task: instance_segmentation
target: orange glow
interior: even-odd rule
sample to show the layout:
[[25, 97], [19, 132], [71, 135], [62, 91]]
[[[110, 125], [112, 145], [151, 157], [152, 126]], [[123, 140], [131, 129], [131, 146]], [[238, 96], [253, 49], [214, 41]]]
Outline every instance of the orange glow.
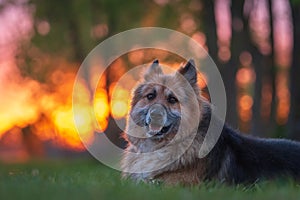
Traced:
[[220, 60], [220, 61], [225, 62], [229, 61], [229, 60], [231, 57], [231, 52], [228, 46], [223, 46], [219, 47], [218, 53], [218, 56]]
[[115, 101], [117, 102], [113, 102], [111, 108], [112, 109], [112, 113], [113, 117], [119, 119], [125, 117], [127, 113], [128, 109], [128, 103], [127, 105], [125, 101]]
[[289, 102], [281, 101], [280, 101], [277, 108], [277, 113], [276, 120], [278, 124], [282, 125], [286, 123], [288, 118], [288, 115], [290, 107], [289, 106]]
[[256, 77], [255, 78], [255, 73], [252, 68], [246, 67], [239, 69], [236, 76], [237, 81], [240, 86], [244, 87], [248, 85], [249, 84], [254, 82]]
[[261, 104], [261, 115], [264, 120], [268, 120], [270, 117], [271, 112], [272, 94], [272, 88], [270, 83], [268, 82], [264, 83], [263, 83], [261, 95], [262, 95]]
[[[0, 85], [0, 91], [8, 98], [2, 98], [0, 107], [3, 112], [0, 113], [0, 119], [2, 122], [0, 125], [0, 138], [5, 137], [13, 129], [18, 126], [21, 131], [26, 127], [30, 127], [30, 131], [37, 137], [39, 142], [50, 142], [58, 147], [78, 151], [85, 150], [82, 140], [88, 143], [93, 142], [94, 135], [94, 131], [97, 126], [101, 132], [107, 128], [110, 115], [114, 118], [119, 119], [126, 117], [130, 104], [130, 88], [125, 85], [134, 81], [133, 77], [126, 77], [121, 85], [116, 83], [125, 71], [127, 64], [121, 58], [112, 63], [109, 70], [109, 82], [107, 82], [107, 77], [103, 76], [97, 83], [96, 71], [90, 75], [91, 77], [90, 83], [87, 83], [83, 80], [79, 80], [78, 89], [78, 93], [72, 94], [76, 75], [76, 71], [66, 71], [62, 69], [74, 69], [74, 63], [70, 63], [61, 58], [53, 59], [46, 57], [40, 60], [47, 60], [48, 64], [52, 66], [58, 67], [46, 76], [47, 83], [43, 84], [28, 78], [23, 78], [18, 71], [14, 71], [13, 63], [6, 63], [5, 69], [9, 69], [7, 73], [14, 74], [13, 78], [1, 79], [4, 83]], [[201, 74], [199, 78], [200, 87], [205, 87], [207, 79], [205, 75]], [[87, 84], [91, 84], [97, 88], [94, 96], [92, 98]], [[76, 115], [73, 114], [72, 101], [73, 94], [78, 104], [76, 107]], [[162, 62], [163, 65], [174, 67], [178, 67], [177, 63], [166, 63]], [[148, 56], [152, 57], [156, 54], [154, 51]], [[93, 115], [96, 117], [97, 125], [93, 120]], [[97, 70], [97, 65], [95, 65], [94, 70]], [[140, 54], [136, 51], [132, 53]], [[15, 101], [10, 101], [10, 99], [15, 99]], [[92, 102], [92, 108], [89, 106]]]
[[202, 73], [199, 73], [198, 78], [198, 84], [202, 90], [204, 88], [208, 85], [207, 84], [208, 79], [206, 75]]
[[129, 106], [130, 92], [124, 89], [120, 86], [119, 85], [115, 87], [114, 86], [111, 102], [111, 112], [113, 117], [117, 119], [119, 119], [125, 117], [128, 111]]
[[107, 128], [108, 122], [107, 122], [110, 110], [109, 112], [109, 110], [108, 99], [106, 91], [103, 89], [99, 88], [98, 90], [97, 88], [96, 94], [94, 100], [94, 110], [95, 114], [100, 130], [100, 131], [104, 131]]
[[202, 46], [205, 46], [206, 42], [206, 37], [204, 33], [199, 31], [195, 33], [192, 35], [192, 37], [193, 39]]
[[[80, 138], [78, 136], [74, 121], [72, 108], [70, 107], [62, 107], [52, 112], [53, 122], [56, 128], [57, 138], [56, 142], [60, 141], [64, 144], [72, 148], [80, 150], [84, 148]], [[85, 112], [83, 117], [83, 115], [79, 116], [75, 116], [80, 123], [77, 123], [77, 126], [81, 127], [80, 137], [91, 137], [90, 133], [91, 131], [92, 126], [90, 126], [90, 117], [91, 116], [86, 113]], [[82, 127], [84, 127], [85, 132], [82, 132]], [[87, 138], [82, 138], [86, 141]]]
[[[29, 124], [34, 122], [38, 119], [39, 115], [39, 109], [33, 96], [40, 88], [39, 84], [35, 81], [26, 79], [21, 79], [21, 77], [14, 77], [9, 75], [0, 80], [4, 81], [0, 85], [0, 92], [2, 97], [0, 100], [0, 122], [0, 138], [9, 130], [16, 126], [23, 128]], [[4, 69], [8, 69], [6, 73], [17, 73], [13, 69], [14, 67], [12, 63], [5, 63], [2, 65], [0, 65], [0, 68]]]
[[253, 105], [253, 101], [252, 97], [248, 95], [245, 95], [241, 97], [239, 103], [241, 107], [243, 110], [247, 110], [251, 109], [252, 105]]
[[288, 73], [285, 71], [280, 71], [277, 76], [276, 81], [276, 93], [277, 95], [278, 103], [276, 111], [276, 120], [278, 124], [283, 125], [287, 122], [290, 108], [290, 94], [288, 86]]
[[[141, 50], [137, 50], [132, 52], [128, 54], [129, 61], [134, 65], [138, 65], [144, 57], [145, 55], [144, 56], [144, 51], [142, 48]], [[138, 48], [137, 46], [136, 48]]]
[[250, 66], [250, 65], [252, 61], [252, 55], [247, 51], [245, 51], [241, 53], [239, 57], [240, 61], [240, 62], [242, 65], [243, 66]]
[[11, 138], [6, 135], [11, 134], [11, 130], [18, 126], [22, 132], [24, 128], [29, 127], [32, 134], [36, 136], [39, 141], [50, 141], [57, 146], [68, 149], [81, 151], [85, 149], [81, 142], [81, 138], [88, 142], [92, 141], [94, 125], [92, 122], [91, 113], [89, 106], [90, 101], [89, 92], [83, 81], [80, 85], [80, 93], [75, 97], [80, 99], [80, 105], [79, 110], [80, 116], [75, 116], [77, 126], [80, 130], [80, 137], [75, 127], [72, 106], [72, 98], [73, 84], [75, 79], [76, 73], [72, 71], [63, 71], [59, 69], [74, 68], [74, 64], [69, 63], [62, 59], [51, 59], [47, 57], [46, 60], [53, 66], [57, 66], [58, 69], [53, 70], [46, 78], [48, 84], [43, 84], [29, 78], [22, 77], [13, 62], [2, 63], [0, 68], [8, 71], [0, 71], [2, 75], [7, 74], [6, 78], [1, 78], [2, 84], [0, 84], [0, 91], [6, 98], [0, 99], [0, 106], [1, 110], [0, 117], [1, 122], [0, 127], [0, 138]]
[[72, 101], [73, 84], [75, 79], [75, 73], [63, 73], [56, 70], [51, 76], [54, 83], [58, 85], [54, 93], [50, 94], [45, 93], [43, 97], [40, 100], [40, 111], [45, 115], [45, 119], [41, 118], [39, 121], [35, 122], [35, 132], [42, 141], [52, 140], [55, 145], [65, 148], [76, 150], [83, 150], [85, 149], [81, 141], [82, 140], [88, 143], [92, 142], [94, 125], [92, 121], [92, 113], [89, 106], [89, 92], [84, 82], [80, 82], [79, 87], [80, 94], [75, 94], [75, 98], [79, 100], [79, 106], [76, 107], [76, 115], [73, 114]]
[[180, 26], [181, 30], [182, 30], [187, 33], [189, 34], [193, 32], [197, 29], [197, 22], [196, 24], [194, 17], [190, 14], [187, 13], [183, 14], [180, 18]]
[[240, 97], [238, 103], [239, 101], [239, 115], [242, 121], [246, 122], [250, 120], [251, 120], [252, 116], [252, 111], [251, 109], [253, 104], [253, 100], [251, 96], [247, 95], [244, 95]]

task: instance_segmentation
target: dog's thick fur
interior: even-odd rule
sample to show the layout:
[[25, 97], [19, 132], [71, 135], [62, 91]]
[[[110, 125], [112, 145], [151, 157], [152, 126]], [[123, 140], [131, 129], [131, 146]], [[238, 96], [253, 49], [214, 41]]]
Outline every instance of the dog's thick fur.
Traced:
[[[198, 184], [207, 180], [217, 180], [224, 182], [233, 184], [244, 183], [251, 183], [261, 179], [269, 179], [283, 176], [287, 176], [299, 180], [300, 176], [300, 143], [294, 141], [283, 139], [262, 139], [244, 135], [232, 129], [225, 124], [221, 134], [216, 144], [206, 157], [199, 159], [198, 154], [212, 117], [211, 106], [201, 95], [200, 90], [197, 84], [197, 72], [193, 61], [189, 61], [186, 66], [181, 68], [173, 75], [164, 75], [157, 61], [154, 61], [144, 76], [144, 80], [137, 86], [133, 93], [131, 108], [124, 137], [128, 142], [127, 153], [124, 154], [122, 162], [123, 177], [129, 177], [138, 181], [149, 181], [156, 180], [161, 181], [167, 184], [180, 184], [191, 185]], [[173, 124], [167, 133], [157, 132], [160, 133], [151, 137], [147, 135], [151, 129], [146, 122], [147, 114], [151, 106], [158, 103], [163, 105], [168, 112], [167, 117], [171, 116], [175, 116], [170, 120]], [[169, 101], [168, 97], [171, 93], [177, 97], [176, 102]], [[148, 98], [147, 94], [155, 91], [156, 95], [154, 99]], [[193, 95], [188, 88], [190, 87], [196, 97], [196, 105], [193, 100]], [[199, 123], [194, 123], [196, 115], [199, 115]], [[167, 148], [161, 151], [156, 151], [167, 146]], [[148, 152], [151, 156], [144, 154]], [[179, 152], [182, 148], [184, 152]], [[187, 143], [191, 143], [190, 147]]]

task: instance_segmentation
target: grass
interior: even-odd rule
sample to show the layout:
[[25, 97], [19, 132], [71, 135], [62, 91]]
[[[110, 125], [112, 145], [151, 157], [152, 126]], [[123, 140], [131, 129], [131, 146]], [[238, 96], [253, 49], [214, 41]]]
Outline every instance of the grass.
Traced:
[[37, 199], [53, 199], [57, 200], [64, 199], [84, 199], [82, 200], [95, 199], [99, 200], [106, 199], [131, 199], [154, 200], [161, 199], [232, 199], [270, 199], [274, 200], [279, 199], [300, 199], [300, 186], [290, 181], [284, 181], [264, 182], [245, 187], [246, 186], [229, 186], [213, 183], [208, 183], [197, 186], [191, 188], [178, 186], [174, 187], [169, 187], [161, 185], [141, 184], [137, 184], [130, 181], [120, 180], [120, 173], [94, 161], [44, 161], [42, 162], [32, 162], [25, 164], [20, 164], [0, 165], [0, 200], [13, 199], [28, 199], [32, 200]]

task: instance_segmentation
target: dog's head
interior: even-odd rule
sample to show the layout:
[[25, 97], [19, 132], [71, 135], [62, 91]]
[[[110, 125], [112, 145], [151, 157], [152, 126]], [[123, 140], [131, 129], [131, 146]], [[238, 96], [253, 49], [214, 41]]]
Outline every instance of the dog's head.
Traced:
[[[184, 67], [182, 67], [173, 74], [169, 75], [164, 74], [159, 64], [158, 60], [155, 60], [144, 74], [143, 81], [134, 89], [126, 132], [129, 135], [128, 139], [133, 140], [139, 137], [138, 141], [147, 139], [159, 141], [163, 139], [169, 139], [175, 136], [179, 130], [180, 124], [184, 123], [186, 127], [193, 123], [196, 114], [195, 111], [199, 103], [195, 98], [197, 99], [199, 95], [199, 89], [197, 83], [197, 71], [193, 60], [189, 60]], [[185, 120], [183, 120], [183, 116], [185, 116]]]

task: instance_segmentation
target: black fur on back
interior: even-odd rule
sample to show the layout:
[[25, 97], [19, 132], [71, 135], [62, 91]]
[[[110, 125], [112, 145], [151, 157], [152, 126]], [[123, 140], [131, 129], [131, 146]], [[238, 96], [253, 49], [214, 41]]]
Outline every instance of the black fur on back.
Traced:
[[[243, 183], [252, 183], [261, 179], [269, 179], [281, 177], [288, 177], [300, 181], [300, 142], [293, 141], [285, 139], [265, 139], [246, 135], [234, 130], [225, 124], [217, 143], [212, 150], [206, 157], [206, 171], [204, 180], [208, 180], [217, 179], [225, 182], [234, 184]], [[199, 127], [199, 132], [206, 132], [211, 116], [211, 111], [209, 107], [206, 107], [206, 114], [204, 115]]]
[[250, 183], [262, 179], [270, 179], [285, 176], [300, 180], [300, 143], [285, 139], [267, 139], [257, 138], [238, 133], [226, 125], [225, 125], [218, 141], [216, 145], [207, 157], [207, 168], [206, 179], [214, 179], [216, 178], [222, 181], [235, 184], [242, 183]]

